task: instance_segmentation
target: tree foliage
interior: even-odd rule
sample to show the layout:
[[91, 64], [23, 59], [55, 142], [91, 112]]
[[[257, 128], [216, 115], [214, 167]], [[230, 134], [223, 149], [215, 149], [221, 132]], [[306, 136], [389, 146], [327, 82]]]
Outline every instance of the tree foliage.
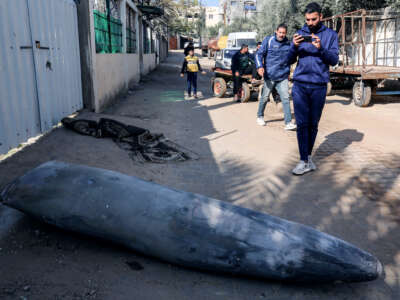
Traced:
[[188, 14], [191, 14], [191, 8], [198, 6], [199, 0], [161, 0], [162, 5], [166, 14], [169, 31], [173, 35], [179, 34], [194, 37], [198, 37], [204, 29], [205, 17], [203, 8], [200, 10], [199, 17], [196, 21], [189, 21], [187, 17]]
[[222, 22], [218, 24], [213, 26], [208, 27], [207, 30], [208, 37], [217, 37], [219, 33], [220, 28], [224, 27]]
[[224, 27], [224, 35], [236, 31], [257, 31], [260, 39], [268, 35], [273, 34], [279, 24], [284, 23], [288, 26], [288, 32], [290, 35], [303, 26], [304, 22], [304, 11], [307, 4], [311, 2], [316, 2], [320, 4], [323, 9], [322, 13], [326, 17], [359, 9], [363, 9], [372, 10], [390, 6], [400, 11], [400, 0], [257, 0], [262, 9], [255, 18], [245, 20], [244, 18], [234, 20], [231, 25]]

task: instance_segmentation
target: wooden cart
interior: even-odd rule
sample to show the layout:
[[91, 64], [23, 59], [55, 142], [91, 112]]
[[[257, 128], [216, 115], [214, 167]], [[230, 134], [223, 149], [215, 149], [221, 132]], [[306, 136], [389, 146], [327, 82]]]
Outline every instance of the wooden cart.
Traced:
[[337, 66], [331, 68], [331, 81], [333, 88], [351, 83], [353, 86], [353, 101], [355, 105], [362, 107], [368, 106], [377, 87], [383, 87], [386, 80], [391, 79], [399, 80], [400, 76], [400, 31], [400, 15], [387, 10], [367, 11], [362, 9], [356, 11], [327, 18], [323, 20], [324, 24], [338, 33], [340, 50], [339, 63]]
[[[215, 75], [212, 79], [212, 88], [215, 97], [224, 97], [228, 89], [233, 89], [233, 75], [231, 70], [224, 69], [220, 68], [213, 68], [214, 73]], [[239, 92], [241, 96], [241, 102], [247, 102], [250, 100], [253, 93], [257, 93], [258, 100], [261, 96], [262, 88], [263, 84], [263, 80], [256, 80], [253, 84], [251, 80], [252, 76], [250, 75], [242, 75], [242, 87]]]

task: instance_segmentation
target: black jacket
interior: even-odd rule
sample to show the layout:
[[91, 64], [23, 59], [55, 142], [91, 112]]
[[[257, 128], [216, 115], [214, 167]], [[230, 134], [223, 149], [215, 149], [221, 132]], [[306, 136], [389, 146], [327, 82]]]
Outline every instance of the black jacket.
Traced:
[[254, 61], [251, 55], [247, 52], [243, 54], [239, 50], [233, 55], [231, 63], [231, 69], [234, 75], [235, 71], [236, 72], [242, 73], [245, 69], [248, 66], [242, 66], [242, 61], [243, 59], [247, 59], [248, 61], [248, 65], [253, 64], [254, 64]]

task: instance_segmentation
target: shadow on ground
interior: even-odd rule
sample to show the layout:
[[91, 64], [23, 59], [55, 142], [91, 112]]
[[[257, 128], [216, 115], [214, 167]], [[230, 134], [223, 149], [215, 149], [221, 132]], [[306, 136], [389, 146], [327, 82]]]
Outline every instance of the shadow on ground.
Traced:
[[[400, 155], [386, 154], [371, 161], [351, 160], [352, 151], [347, 151], [352, 144], [362, 141], [364, 134], [354, 128], [330, 133], [316, 150], [316, 161], [319, 171], [300, 177], [291, 176], [290, 171], [296, 160], [296, 155], [288, 157], [286, 164], [277, 170], [272, 170], [249, 155], [247, 159], [230, 154], [229, 144], [225, 153], [216, 155], [210, 145], [211, 141], [235, 134], [235, 130], [218, 133], [208, 112], [236, 104], [227, 99], [219, 99], [219, 103], [208, 107], [200, 104], [212, 97], [209, 87], [209, 76], [199, 77], [204, 98], [197, 101], [184, 101], [183, 81], [179, 77], [178, 63], [182, 59], [176, 54], [169, 58], [169, 65], [164, 65], [148, 76], [143, 86], [99, 116], [83, 111], [82, 117], [99, 118], [105, 115], [126, 123], [163, 133], [172, 140], [200, 155], [200, 160], [164, 165], [133, 163], [126, 152], [119, 148], [111, 140], [99, 140], [59, 128], [0, 164], [0, 188], [28, 170], [48, 160], [58, 160], [110, 169], [182, 190], [199, 193], [311, 226], [346, 240], [376, 255], [385, 265], [386, 277], [373, 282], [354, 284], [297, 285], [264, 280], [247, 279], [180, 268], [137, 254], [115, 245], [59, 230], [42, 224], [6, 207], [0, 207], [0, 299], [13, 299], [22, 296], [34, 299], [267, 299], [397, 299], [400, 294], [400, 260], [399, 199], [393, 192], [400, 168]], [[126, 262], [135, 260], [145, 268], [134, 272]]]

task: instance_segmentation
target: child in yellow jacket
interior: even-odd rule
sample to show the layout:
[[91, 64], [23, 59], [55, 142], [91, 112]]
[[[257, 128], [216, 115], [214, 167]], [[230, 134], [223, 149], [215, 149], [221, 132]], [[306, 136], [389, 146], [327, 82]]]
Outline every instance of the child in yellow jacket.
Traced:
[[200, 65], [199, 60], [194, 54], [194, 50], [190, 49], [189, 51], [189, 55], [185, 57], [182, 67], [181, 72], [181, 77], [183, 77], [185, 72], [187, 73], [187, 87], [188, 97], [191, 97], [192, 86], [193, 88], [193, 92], [194, 98], [197, 98], [197, 74], [199, 71], [203, 74], [205, 74]]

